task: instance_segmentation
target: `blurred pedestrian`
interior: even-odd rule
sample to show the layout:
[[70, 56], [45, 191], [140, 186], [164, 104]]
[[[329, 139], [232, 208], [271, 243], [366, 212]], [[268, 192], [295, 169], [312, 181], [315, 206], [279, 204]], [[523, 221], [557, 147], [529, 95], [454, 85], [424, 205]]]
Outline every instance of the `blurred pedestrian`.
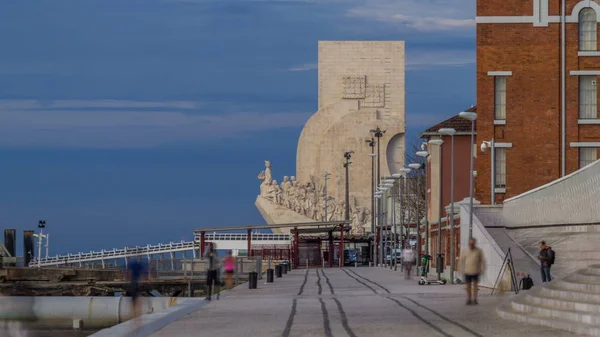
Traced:
[[213, 288], [217, 296], [217, 301], [220, 296], [220, 284], [219, 273], [220, 267], [217, 254], [215, 250], [213, 245], [210, 245], [205, 257], [207, 258], [207, 264], [208, 262], [207, 270], [206, 291], [207, 289], [206, 300], [210, 301], [212, 298]]
[[476, 240], [471, 237], [468, 248], [461, 250], [461, 256], [459, 266], [459, 270], [464, 274], [467, 294], [467, 305], [478, 304], [477, 298], [479, 278], [485, 270], [486, 266], [485, 258], [482, 250], [476, 246]]
[[139, 299], [140, 294], [139, 285], [142, 275], [145, 270], [145, 267], [141, 261], [141, 257], [136, 257], [129, 265], [130, 279], [129, 294], [132, 298], [134, 309], [134, 313], [135, 317], [141, 316], [141, 307]]
[[405, 244], [405, 246], [402, 252], [402, 263], [404, 268], [405, 274], [405, 279], [411, 279], [411, 273], [413, 265], [415, 262], [415, 254], [413, 250], [411, 248], [409, 244]]
[[233, 256], [232, 255], [232, 251], [230, 250], [224, 260], [223, 266], [224, 266], [225, 273], [226, 279], [225, 278], [226, 289], [231, 289], [233, 285], [233, 279], [235, 271], [235, 260]]

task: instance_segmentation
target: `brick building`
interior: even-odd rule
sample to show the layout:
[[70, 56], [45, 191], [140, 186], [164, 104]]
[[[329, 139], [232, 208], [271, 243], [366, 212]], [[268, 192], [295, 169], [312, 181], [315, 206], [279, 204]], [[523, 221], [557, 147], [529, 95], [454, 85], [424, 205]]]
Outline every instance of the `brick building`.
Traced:
[[[471, 122], [456, 115], [429, 128], [422, 133], [420, 137], [428, 141], [434, 139], [440, 139], [444, 141], [441, 147], [436, 145], [430, 145], [426, 148], [429, 153], [427, 160], [427, 196], [428, 210], [427, 219], [431, 225], [430, 244], [430, 252], [437, 253], [437, 238], [438, 224], [442, 221], [442, 249], [446, 257], [450, 257], [450, 239], [448, 221], [450, 212], [451, 196], [451, 159], [452, 153], [451, 136], [441, 134], [439, 130], [443, 128], [451, 128], [455, 130], [454, 141], [454, 205], [455, 219], [459, 213], [458, 202], [469, 197], [470, 157], [471, 150], [477, 156], [475, 148], [471, 142]], [[459, 220], [456, 218], [455, 241], [456, 251], [458, 256], [460, 244], [459, 240], [460, 236]], [[477, 112], [476, 107], [471, 107], [465, 111]], [[445, 258], [448, 265], [449, 259]]]
[[[476, 198], [484, 204], [499, 203], [508, 198], [538, 187], [579, 169], [599, 158], [600, 136], [600, 121], [598, 114], [598, 76], [600, 72], [600, 52], [598, 48], [598, 22], [600, 18], [600, 0], [477, 0], [477, 72], [478, 142], [495, 140], [495, 159], [491, 155], [492, 151], [480, 152], [476, 165]], [[562, 14], [562, 1], [565, 3], [564, 21]]]

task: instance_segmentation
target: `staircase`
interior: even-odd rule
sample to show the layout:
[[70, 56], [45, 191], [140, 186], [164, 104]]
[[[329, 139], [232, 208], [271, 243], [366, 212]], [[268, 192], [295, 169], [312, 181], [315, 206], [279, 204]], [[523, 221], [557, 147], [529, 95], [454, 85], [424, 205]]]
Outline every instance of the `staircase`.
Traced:
[[503, 318], [565, 330], [573, 333], [600, 337], [600, 265], [593, 265], [578, 271], [562, 279], [553, 281], [542, 286], [538, 284], [528, 291], [524, 291], [501, 304], [497, 309], [498, 314]]

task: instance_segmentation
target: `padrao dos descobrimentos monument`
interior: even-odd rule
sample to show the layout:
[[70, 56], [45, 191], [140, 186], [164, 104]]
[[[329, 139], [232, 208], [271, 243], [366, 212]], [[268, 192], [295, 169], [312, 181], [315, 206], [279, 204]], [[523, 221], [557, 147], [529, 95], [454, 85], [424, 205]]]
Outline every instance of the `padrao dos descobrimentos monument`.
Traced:
[[[282, 176], [280, 180], [274, 179], [272, 163], [266, 160], [264, 171], [259, 173], [260, 193], [255, 203], [267, 224], [339, 220], [343, 220], [345, 213], [345, 185], [344, 152], [353, 151], [349, 173], [350, 199], [350, 216], [352, 223], [352, 234], [364, 234], [371, 231], [372, 158], [368, 155], [374, 150], [367, 142], [373, 139], [373, 130], [378, 127], [385, 131], [380, 139], [378, 160], [381, 176], [388, 176], [404, 167], [405, 141], [405, 45], [403, 41], [320, 41], [318, 47], [318, 111], [312, 115], [302, 130], [298, 143], [295, 175]], [[327, 172], [329, 180], [324, 179]]]

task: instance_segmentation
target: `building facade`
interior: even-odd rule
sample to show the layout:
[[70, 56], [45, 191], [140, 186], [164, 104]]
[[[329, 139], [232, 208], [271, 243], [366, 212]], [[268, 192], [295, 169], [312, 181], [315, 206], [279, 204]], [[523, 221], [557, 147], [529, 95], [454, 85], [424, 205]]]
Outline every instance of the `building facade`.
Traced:
[[[425, 140], [441, 139], [443, 142], [442, 146], [429, 144], [426, 149], [429, 153], [426, 164], [427, 171], [427, 200], [428, 210], [427, 218], [430, 224], [430, 255], [438, 253], [437, 242], [440, 219], [442, 224], [442, 251], [446, 257], [446, 264], [450, 265], [450, 239], [449, 222], [451, 211], [450, 205], [454, 200], [454, 208], [455, 218], [459, 216], [460, 208], [457, 203], [469, 197], [470, 175], [470, 154], [474, 153], [477, 157], [476, 145], [476, 137], [474, 143], [471, 142], [471, 122], [456, 115], [427, 129], [420, 136]], [[455, 130], [454, 141], [454, 178], [451, 173], [452, 147], [452, 136], [443, 135], [438, 131], [443, 128], [451, 128]], [[455, 246], [458, 257], [460, 243], [460, 229], [457, 225], [455, 232]], [[451, 195], [451, 187], [452, 179], [454, 179], [454, 199]], [[477, 107], [471, 107], [465, 111], [472, 112], [477, 112]], [[455, 224], [461, 223], [456, 219]]]
[[600, 121], [598, 114], [598, 78], [600, 74], [600, 54], [598, 42], [598, 23], [600, 19], [600, 0], [478, 0], [477, 6], [477, 95], [479, 142], [488, 141], [486, 152], [478, 151], [476, 187], [476, 198], [484, 204], [497, 203], [548, 183], [591, 163], [599, 158], [600, 138]]

